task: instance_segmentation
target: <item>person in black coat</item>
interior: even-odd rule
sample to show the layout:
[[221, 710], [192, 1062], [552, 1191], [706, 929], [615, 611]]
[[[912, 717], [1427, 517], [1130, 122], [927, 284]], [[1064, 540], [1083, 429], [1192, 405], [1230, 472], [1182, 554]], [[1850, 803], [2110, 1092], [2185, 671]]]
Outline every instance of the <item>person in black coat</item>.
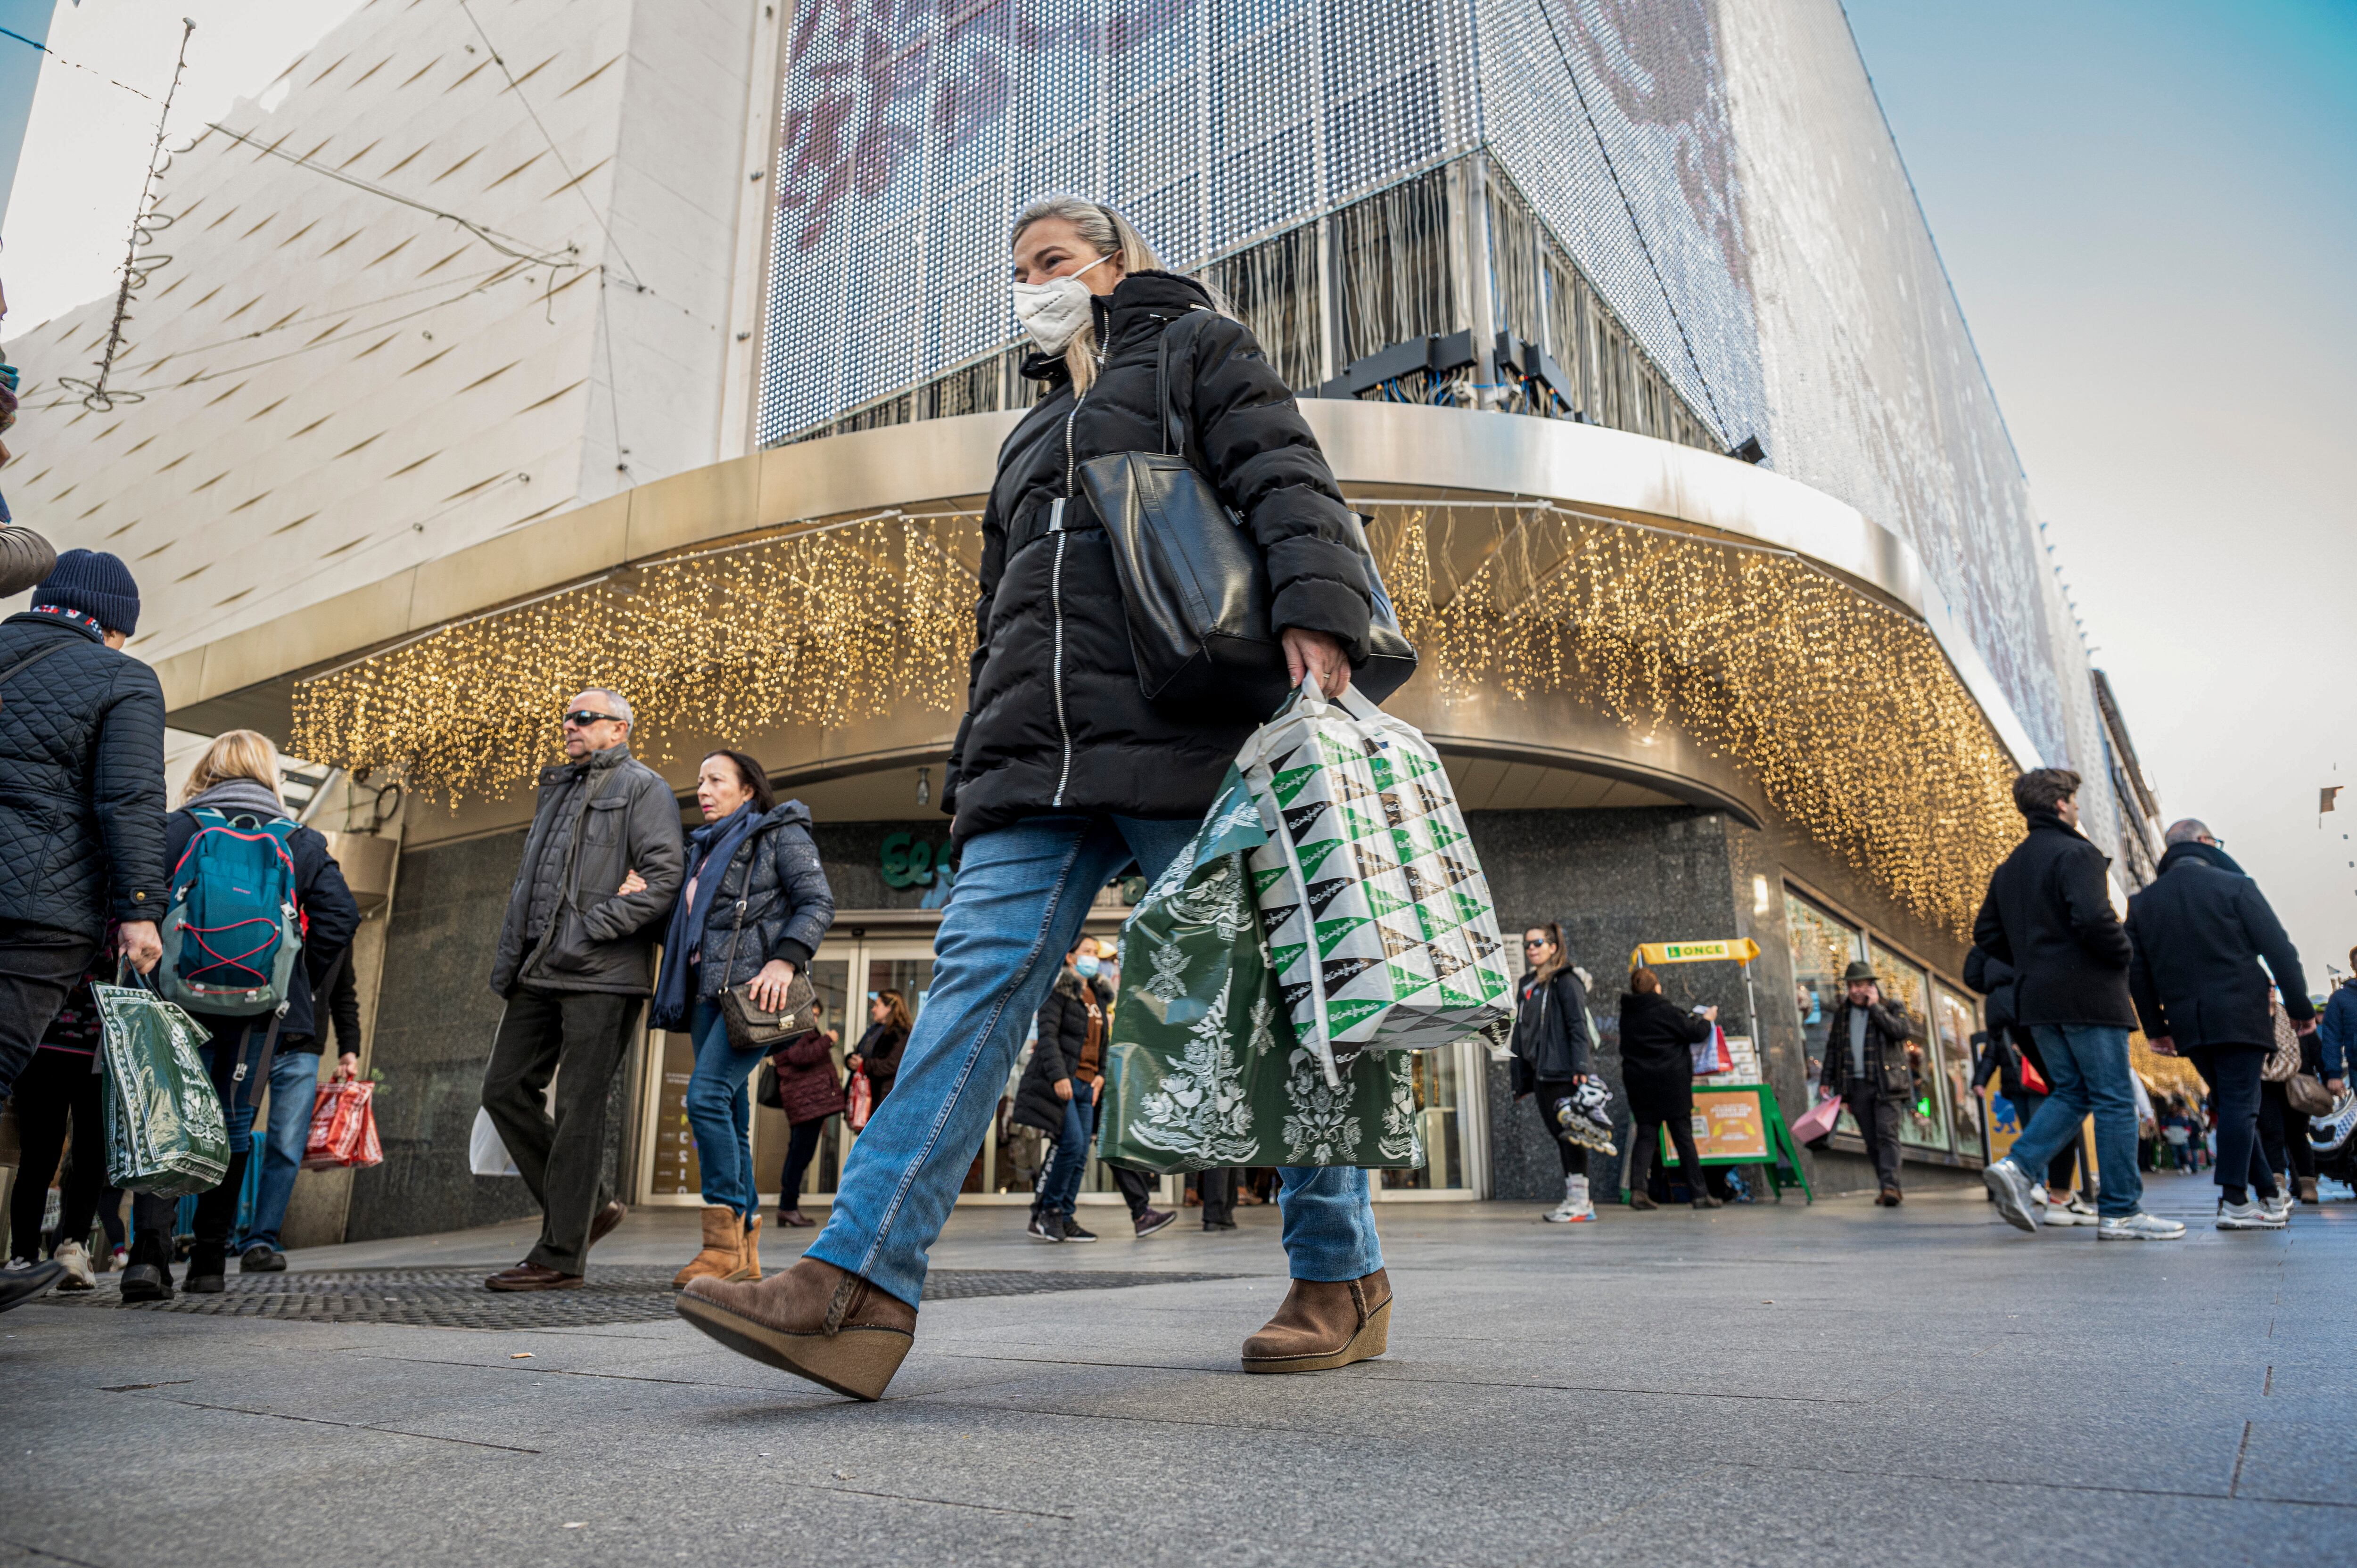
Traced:
[[1821, 1076], [1822, 1092], [1843, 1099], [1857, 1124], [1880, 1183], [1878, 1206], [1899, 1207], [1902, 1197], [1900, 1181], [1901, 1117], [1914, 1098], [1914, 1066], [1907, 1047], [1915, 1033], [1903, 1003], [1882, 997], [1873, 966], [1861, 961], [1849, 963], [1844, 976], [1845, 991], [1830, 1015]]
[[[1990, 958], [1976, 946], [1967, 952], [1964, 972], [1966, 986], [1983, 994], [1986, 1030], [1973, 1036], [1978, 1051], [1971, 1087], [1979, 1090], [1995, 1079], [2002, 1094], [2015, 1109], [2017, 1132], [2027, 1127], [2047, 1098], [2045, 1087], [2031, 1088], [2029, 1073], [2034, 1071], [2038, 1085], [2050, 1083], [2032, 1033], [2018, 1025], [2014, 1013], [2015, 976], [2010, 965]], [[2077, 1139], [2055, 1151], [2047, 1166], [2045, 1225], [2094, 1224], [2096, 1211], [2075, 1191], [2083, 1144]]]
[[2277, 1186], [2258, 1136], [2260, 1070], [2276, 1037], [2270, 979], [2281, 990], [2284, 1008], [2301, 1036], [2314, 1032], [2315, 1017], [2296, 950], [2263, 894], [2197, 820], [2172, 824], [2158, 877], [2130, 899], [2126, 929], [2136, 947], [2128, 980], [2136, 1009], [2153, 1049], [2186, 1056], [2208, 1083], [2219, 1129], [2215, 1179], [2222, 1191], [2221, 1229], [2262, 1228], [2249, 1198], [2254, 1188], [2265, 1205], [2269, 1227], [2282, 1219]]
[[848, 1070], [867, 1077], [871, 1092], [871, 1111], [888, 1096], [896, 1082], [900, 1060], [911, 1028], [911, 1018], [905, 998], [898, 992], [889, 989], [875, 993], [869, 1006], [869, 1024], [845, 1061]]
[[2183, 1236], [2183, 1225], [2142, 1213], [2136, 1148], [2139, 1120], [2126, 1040], [2136, 1021], [2127, 985], [2132, 945], [2111, 904], [2108, 859], [2078, 832], [2080, 775], [2067, 769], [2040, 768], [2018, 776], [2011, 791], [2029, 830], [2023, 841], [1995, 871], [1972, 931], [1975, 946], [2014, 970], [2016, 1021], [2033, 1031], [2046, 1070], [2051, 1094], [2007, 1155], [1984, 1167], [1984, 1179], [2007, 1222], [2032, 1232], [2041, 1224], [2033, 1189], [2057, 1151], [2078, 1139], [2084, 1118], [2093, 1117], [2101, 1179], [2098, 1240], [2169, 1240]]
[[151, 971], [162, 952], [157, 929], [165, 894], [164, 703], [158, 681], [150, 667], [119, 650], [137, 626], [140, 596], [130, 573], [113, 554], [70, 549], [36, 589], [31, 607], [0, 623], [0, 1101], [5, 1101], [49, 1024], [95, 956], [108, 919], [120, 921], [120, 949], [142, 973]]
[[[1373, 596], [1349, 508], [1289, 389], [1246, 329], [1201, 285], [1167, 270], [1128, 220], [1102, 202], [1059, 196], [1022, 209], [1009, 234], [1014, 311], [1039, 350], [1023, 369], [1044, 391], [1005, 443], [984, 512], [968, 711], [952, 748], [942, 797], [963, 859], [937, 941], [931, 990], [903, 1058], [898, 1085], [851, 1152], [826, 1228], [795, 1268], [757, 1285], [697, 1281], [681, 1311], [721, 1342], [824, 1385], [873, 1397], [886, 1386], [912, 1340], [929, 1247], [946, 1220], [974, 1150], [987, 1134], [1028, 1021], [1046, 1002], [1099, 891], [1135, 865], [1151, 883], [1187, 844], [1245, 736], [1268, 715], [1238, 703], [1184, 708], [1154, 703], [1141, 691], [1113, 545], [1078, 474], [1092, 458], [1165, 450], [1160, 393], [1165, 332], [1180, 317], [1203, 312], [1168, 367], [1173, 406], [1185, 411], [1187, 456], [1260, 554], [1271, 591], [1268, 631], [1282, 644], [1291, 678], [1339, 697], [1368, 654]], [[1337, 1368], [1381, 1353], [1392, 1305], [1363, 1169], [1294, 1167], [1280, 1172], [1294, 1283], [1275, 1319], [1244, 1344], [1246, 1369], [1281, 1373]]]
[[1593, 1207], [1587, 1185], [1587, 1148], [1565, 1138], [1555, 1108], [1586, 1080], [1591, 1068], [1587, 994], [1564, 950], [1559, 924], [1550, 922], [1526, 929], [1523, 945], [1528, 968], [1515, 987], [1516, 1009], [1511, 1043], [1512, 1090], [1517, 1099], [1534, 1094], [1547, 1136], [1557, 1151], [1565, 1185], [1563, 1201], [1544, 1218], [1553, 1222], [1584, 1222], [1593, 1219]]
[[1658, 974], [1641, 967], [1631, 974], [1631, 989], [1620, 997], [1620, 1043], [1622, 1073], [1631, 1115], [1635, 1122], [1629, 1167], [1630, 1206], [1642, 1210], [1658, 1207], [1648, 1193], [1651, 1165], [1661, 1129], [1666, 1127], [1698, 1209], [1718, 1208], [1722, 1203], [1708, 1191], [1692, 1131], [1693, 1046], [1710, 1038], [1717, 1010], [1714, 1005], [1697, 1014], [1679, 1007], [1664, 995]]
[[1032, 1055], [1018, 1086], [1011, 1120], [1048, 1133], [1054, 1142], [1053, 1155], [1044, 1165], [1027, 1231], [1034, 1238], [1052, 1241], [1097, 1240], [1076, 1222], [1076, 1201], [1093, 1128], [1096, 1098], [1102, 1084], [1107, 1016], [1092, 983], [1101, 964], [1097, 940], [1084, 936], [1076, 944], [1038, 1015]]
[[[221, 1184], [199, 1197], [183, 1289], [194, 1294], [218, 1294], [225, 1289], [226, 1253], [252, 1145], [252, 1124], [281, 1040], [290, 1036], [310, 1040], [318, 1032], [312, 982], [349, 948], [360, 922], [359, 909], [322, 835], [307, 826], [296, 826], [286, 838], [304, 947], [289, 977], [285, 1010], [275, 1015], [242, 1016], [188, 1010], [211, 1038], [200, 1050], [222, 1106], [230, 1141], [231, 1158]], [[205, 807], [223, 813], [233, 832], [292, 817], [278, 792], [278, 757], [274, 744], [255, 731], [231, 730], [217, 737], [193, 768], [183, 791], [183, 805], [167, 822], [167, 846], [177, 892], [191, 846], [202, 825], [193, 812]], [[169, 1269], [178, 1199], [140, 1193], [134, 1197], [134, 1245], [121, 1289], [125, 1301], [167, 1299], [174, 1289]]]

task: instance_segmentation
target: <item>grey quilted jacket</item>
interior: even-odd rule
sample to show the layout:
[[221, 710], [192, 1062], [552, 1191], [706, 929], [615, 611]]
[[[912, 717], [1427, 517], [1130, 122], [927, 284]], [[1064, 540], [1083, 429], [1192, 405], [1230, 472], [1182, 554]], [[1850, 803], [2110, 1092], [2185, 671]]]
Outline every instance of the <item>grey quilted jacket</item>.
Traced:
[[0, 622], [0, 671], [48, 646], [57, 650], [0, 685], [0, 918], [101, 937], [106, 919], [155, 920], [162, 912], [167, 872], [165, 863], [164, 702], [156, 676], [145, 663], [105, 645], [89, 627], [54, 613], [26, 611]]
[[[642, 995], [651, 992], [654, 947], [683, 879], [683, 842], [677, 800], [667, 783], [619, 745], [578, 762], [543, 768], [536, 812], [511, 897], [495, 958], [490, 989], [506, 998], [520, 983], [539, 990], [602, 992]], [[533, 890], [540, 884], [554, 891], [544, 929], [531, 931]], [[643, 890], [625, 897], [617, 891], [632, 869], [647, 883]]]

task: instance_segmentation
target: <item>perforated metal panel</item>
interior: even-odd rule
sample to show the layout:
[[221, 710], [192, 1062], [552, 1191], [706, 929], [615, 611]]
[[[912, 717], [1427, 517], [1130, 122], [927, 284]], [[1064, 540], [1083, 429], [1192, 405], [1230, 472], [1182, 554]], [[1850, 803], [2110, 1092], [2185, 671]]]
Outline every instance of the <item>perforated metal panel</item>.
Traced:
[[1170, 265], [1189, 268], [1317, 216], [1337, 203], [1472, 144], [1469, 14], [1438, 0], [999, 0], [961, 8], [856, 6], [844, 0], [800, 0], [788, 44], [759, 435], [765, 446], [1003, 348], [1017, 338], [1005, 285], [1007, 223], [1022, 203], [1049, 192], [1097, 193], [1122, 206]]

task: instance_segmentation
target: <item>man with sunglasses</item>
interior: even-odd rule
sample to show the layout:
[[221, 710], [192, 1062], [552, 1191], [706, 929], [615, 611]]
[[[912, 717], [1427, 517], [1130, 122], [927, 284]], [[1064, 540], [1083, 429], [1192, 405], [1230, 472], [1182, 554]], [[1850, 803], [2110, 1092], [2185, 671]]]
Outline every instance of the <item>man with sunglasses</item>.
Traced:
[[[481, 1102], [544, 1216], [541, 1239], [523, 1262], [486, 1280], [494, 1291], [538, 1291], [579, 1287], [587, 1250], [619, 1223], [626, 1211], [603, 1183], [606, 1117], [610, 1082], [623, 1058], [641, 1001], [652, 992], [653, 950], [683, 877], [683, 847], [677, 800], [668, 784], [629, 753], [631, 709], [619, 693], [593, 688], [575, 698], [561, 720], [565, 761], [541, 770], [538, 803], [500, 933], [490, 987], [507, 1002], [485, 1077]], [[552, 1074], [557, 1081], [553, 1120], [544, 1101]]]

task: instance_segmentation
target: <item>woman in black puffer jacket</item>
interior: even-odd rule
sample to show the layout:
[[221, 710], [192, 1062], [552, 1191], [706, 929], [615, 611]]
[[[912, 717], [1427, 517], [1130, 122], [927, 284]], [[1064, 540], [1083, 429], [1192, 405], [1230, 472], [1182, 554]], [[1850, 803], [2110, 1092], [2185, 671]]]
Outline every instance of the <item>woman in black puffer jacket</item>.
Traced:
[[799, 800], [777, 803], [760, 764], [737, 751], [717, 751], [703, 759], [696, 797], [707, 824], [689, 835], [684, 882], [670, 919], [651, 1018], [654, 1027], [690, 1034], [695, 1064], [684, 1099], [697, 1149], [705, 1208], [702, 1249], [674, 1277], [675, 1288], [704, 1276], [758, 1279], [759, 1215], [749, 1133], [748, 1079], [765, 1053], [731, 1045], [718, 1000], [726, 990], [750, 982], [755, 1003], [777, 1012], [795, 974], [805, 972], [834, 918], [834, 899], [810, 829], [810, 813]]
[[[1102, 455], [1162, 450], [1157, 364], [1164, 333], [1181, 317], [1206, 312], [1169, 358], [1173, 404], [1185, 413], [1188, 454], [1263, 553], [1271, 583], [1271, 618], [1297, 682], [1308, 671], [1338, 695], [1366, 652], [1371, 592], [1338, 486], [1289, 392], [1244, 327], [1222, 314], [1203, 286], [1166, 271], [1126, 220], [1098, 202], [1056, 198], [1024, 209], [1011, 233], [1016, 312], [1039, 349], [1025, 369], [1046, 391], [1006, 441], [985, 513], [968, 711], [951, 755], [944, 794], [963, 858], [936, 944], [931, 989], [903, 1057], [897, 1085], [854, 1146], [825, 1230], [796, 1267], [758, 1285], [699, 1281], [681, 1302], [682, 1314], [732, 1348], [845, 1392], [879, 1395], [911, 1341], [926, 1258], [991, 1122], [1028, 1022], [1046, 999], [1096, 893], [1134, 863], [1151, 879], [1184, 847], [1243, 740], [1267, 713], [1168, 710], [1141, 694], [1111, 544], [1077, 478], [1078, 466]], [[1286, 1169], [1286, 1234], [1295, 1286], [1274, 1321], [1243, 1347], [1247, 1370], [1289, 1371], [1341, 1366], [1382, 1352], [1390, 1300], [1361, 1169]]]

